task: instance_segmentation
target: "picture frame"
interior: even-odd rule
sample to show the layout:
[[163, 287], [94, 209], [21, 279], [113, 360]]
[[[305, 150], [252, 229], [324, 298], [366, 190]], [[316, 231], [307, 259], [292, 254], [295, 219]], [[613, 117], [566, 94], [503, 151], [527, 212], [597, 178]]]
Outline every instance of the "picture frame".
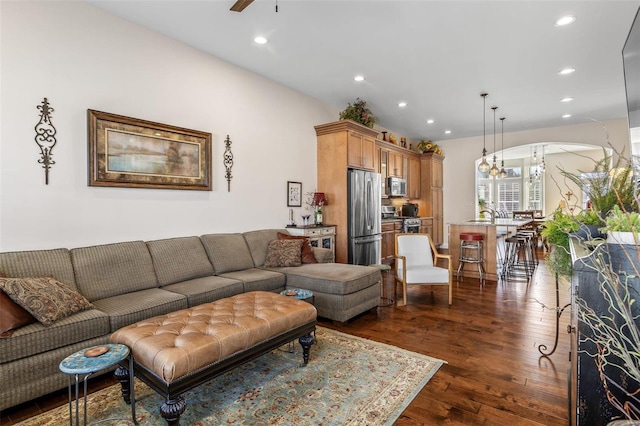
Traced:
[[195, 190], [212, 191], [211, 181], [211, 133], [199, 131], [88, 109], [87, 111], [88, 123], [89, 186]]
[[302, 207], [302, 186], [301, 182], [287, 181], [287, 207]]

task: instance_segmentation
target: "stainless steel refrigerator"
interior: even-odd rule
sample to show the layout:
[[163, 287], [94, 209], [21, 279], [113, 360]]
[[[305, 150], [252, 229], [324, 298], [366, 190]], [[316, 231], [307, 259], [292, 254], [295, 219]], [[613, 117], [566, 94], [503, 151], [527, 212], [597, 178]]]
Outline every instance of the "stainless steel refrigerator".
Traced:
[[363, 265], [380, 264], [381, 258], [381, 175], [378, 173], [354, 169], [348, 169], [348, 176], [347, 206], [348, 222], [348, 240], [349, 244], [348, 255], [348, 262], [352, 264]]

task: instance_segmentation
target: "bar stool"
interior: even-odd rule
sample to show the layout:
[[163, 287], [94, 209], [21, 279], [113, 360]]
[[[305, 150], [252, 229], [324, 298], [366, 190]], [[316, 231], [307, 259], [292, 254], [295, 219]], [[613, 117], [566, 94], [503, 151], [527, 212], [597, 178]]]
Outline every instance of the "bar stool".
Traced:
[[523, 276], [528, 282], [532, 275], [535, 268], [535, 263], [532, 256], [531, 247], [531, 237], [517, 232], [515, 235], [505, 239], [505, 256], [501, 270], [500, 276], [504, 279], [508, 277], [514, 277]]
[[460, 239], [460, 246], [459, 265], [457, 271], [456, 279], [459, 280], [460, 272], [464, 273], [464, 265], [468, 263], [471, 264], [477, 264], [480, 282], [483, 285], [485, 273], [483, 263], [484, 263], [483, 252], [483, 246], [484, 234], [467, 232], [469, 233], [460, 233], [459, 237]]

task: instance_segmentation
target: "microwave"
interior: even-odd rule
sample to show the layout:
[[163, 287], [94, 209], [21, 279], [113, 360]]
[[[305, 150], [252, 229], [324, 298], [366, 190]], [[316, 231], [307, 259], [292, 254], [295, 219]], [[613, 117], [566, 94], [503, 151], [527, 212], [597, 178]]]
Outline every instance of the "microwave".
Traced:
[[407, 185], [406, 180], [401, 178], [395, 177], [388, 177], [387, 196], [392, 196], [405, 197], [407, 194]]

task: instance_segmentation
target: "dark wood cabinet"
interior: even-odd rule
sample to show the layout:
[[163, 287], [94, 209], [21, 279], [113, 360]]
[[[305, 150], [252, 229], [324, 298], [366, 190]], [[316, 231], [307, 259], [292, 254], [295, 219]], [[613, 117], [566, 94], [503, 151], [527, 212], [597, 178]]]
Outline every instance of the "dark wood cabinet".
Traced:
[[[611, 364], [598, 367], [596, 358], [592, 355], [597, 353], [598, 349], [592, 339], [594, 335], [591, 328], [580, 319], [587, 306], [600, 318], [614, 318], [613, 322], [622, 330], [622, 321], [603, 294], [602, 288], [606, 280], [601, 271], [610, 268], [614, 271], [630, 271], [638, 266], [621, 266], [621, 262], [628, 262], [627, 254], [615, 253], [624, 246], [617, 244], [601, 244], [592, 253], [572, 237], [571, 246], [573, 265], [573, 273], [571, 279], [571, 313], [569, 330], [571, 342], [569, 382], [570, 425], [604, 426], [617, 419], [624, 418], [622, 413], [609, 401], [608, 397], [617, 399], [618, 403], [623, 405], [638, 406], [636, 399], [627, 395], [640, 390], [640, 385], [613, 365], [625, 365], [622, 361], [612, 355], [607, 355], [607, 361]], [[619, 276], [628, 283], [629, 297], [637, 300], [640, 283], [637, 277], [622, 278], [623, 272]], [[601, 372], [609, 378], [606, 388], [603, 384]], [[636, 249], [634, 245], [630, 250], [635, 254]], [[638, 317], [634, 311], [637, 329]]]

